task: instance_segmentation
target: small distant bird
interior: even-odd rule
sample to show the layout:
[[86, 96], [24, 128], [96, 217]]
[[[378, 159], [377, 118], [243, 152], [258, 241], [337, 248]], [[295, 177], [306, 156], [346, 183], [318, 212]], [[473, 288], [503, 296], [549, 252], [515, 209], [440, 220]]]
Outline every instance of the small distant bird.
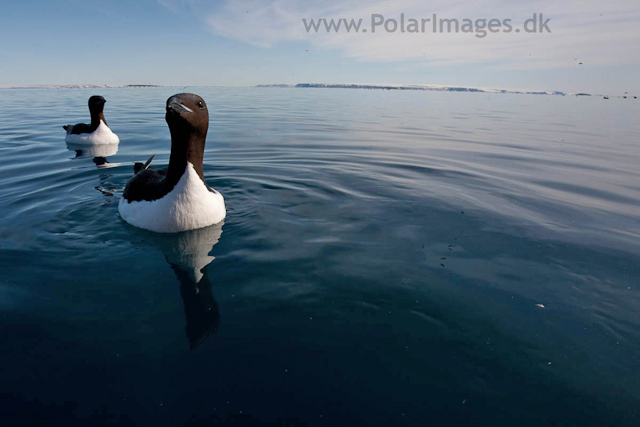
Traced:
[[89, 125], [82, 123], [74, 125], [64, 125], [63, 127], [67, 132], [65, 140], [67, 143], [80, 144], [119, 144], [119, 137], [109, 128], [104, 117], [103, 111], [106, 100], [101, 96], [90, 96], [88, 103], [91, 116], [91, 122]]
[[219, 223], [226, 215], [224, 197], [206, 184], [203, 173], [203, 157], [209, 122], [209, 113], [204, 100], [198, 95], [187, 93], [180, 93], [167, 99], [165, 118], [171, 132], [171, 152], [168, 168], [160, 170], [149, 168], [153, 155], [145, 164], [137, 163], [134, 167], [134, 175], [127, 184], [122, 198], [119, 203], [119, 213], [125, 221], [137, 227], [161, 233], [172, 233], [196, 229]]

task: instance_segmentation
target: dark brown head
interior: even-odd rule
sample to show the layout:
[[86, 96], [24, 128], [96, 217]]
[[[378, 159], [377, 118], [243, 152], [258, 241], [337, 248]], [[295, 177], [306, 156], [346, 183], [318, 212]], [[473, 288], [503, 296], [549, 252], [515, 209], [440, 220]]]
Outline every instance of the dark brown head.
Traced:
[[200, 96], [189, 93], [181, 93], [168, 98], [166, 106], [166, 114], [165, 118], [173, 136], [176, 131], [180, 133], [189, 134], [194, 134], [205, 138], [207, 133], [209, 122], [209, 113], [205, 102]]
[[101, 96], [91, 96], [89, 99], [88, 103], [89, 109], [91, 113], [99, 113], [103, 111], [106, 100]]
[[205, 145], [209, 122], [209, 115], [207, 107], [203, 99], [198, 95], [187, 93], [181, 93], [168, 98], [166, 105], [166, 120], [171, 132], [171, 153], [167, 184], [172, 186], [175, 179], [179, 179], [185, 169], [187, 162], [192, 164], [204, 183], [202, 165]]

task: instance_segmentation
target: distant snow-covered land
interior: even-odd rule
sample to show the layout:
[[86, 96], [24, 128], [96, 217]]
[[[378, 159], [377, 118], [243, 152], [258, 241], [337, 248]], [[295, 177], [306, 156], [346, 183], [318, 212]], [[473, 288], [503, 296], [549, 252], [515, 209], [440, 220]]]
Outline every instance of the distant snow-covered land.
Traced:
[[74, 89], [97, 88], [116, 88], [139, 87], [159, 87], [158, 85], [144, 84], [118, 85], [94, 84], [85, 84], [81, 85], [73, 84], [68, 84], [66, 85], [34, 85], [12, 86], [1, 86], [0, 89]]
[[[518, 90], [511, 90], [484, 88], [434, 85], [408, 85], [386, 84], [334, 84], [312, 83], [301, 83], [291, 87], [302, 88], [332, 88], [355, 89], [368, 89], [391, 90], [410, 90], [464, 92], [495, 93], [525, 94], [548, 95], [568, 95], [564, 92], [558, 91], [540, 91]], [[287, 85], [259, 85], [259, 87], [282, 87]]]
[[[346, 83], [299, 83], [297, 84], [260, 84], [254, 87], [263, 88], [323, 88], [356, 89], [399, 90], [432, 91], [461, 92], [485, 93], [520, 94], [543, 95], [557, 95], [592, 96], [592, 94], [586, 93], [568, 93], [560, 91], [542, 91], [507, 89], [500, 89], [477, 87], [449, 86], [443, 85], [403, 84], [368, 84]], [[65, 85], [35, 85], [13, 86], [0, 86], [0, 89], [79, 89], [94, 88], [98, 89], [103, 88], [127, 88], [166, 87], [161, 85], [145, 84], [111, 85], [101, 84], [67, 84]], [[632, 98], [637, 99], [637, 97], [625, 93], [625, 97], [621, 95], [617, 98]]]
[[11, 86], [2, 86], [1, 89], [70, 89], [93, 88], [101, 88], [118, 87], [116, 86], [112, 86], [101, 84], [89, 84], [83, 85], [70, 84], [66, 85], [33, 85]]

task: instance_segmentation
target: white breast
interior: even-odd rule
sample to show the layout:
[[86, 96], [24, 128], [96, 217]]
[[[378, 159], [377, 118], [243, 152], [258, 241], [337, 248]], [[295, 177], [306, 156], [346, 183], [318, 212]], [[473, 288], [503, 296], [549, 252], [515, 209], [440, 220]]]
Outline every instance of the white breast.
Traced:
[[173, 190], [161, 198], [153, 201], [135, 201], [129, 202], [123, 198], [119, 201], [119, 213], [125, 221], [137, 227], [160, 233], [171, 233], [197, 229], [218, 223], [226, 217], [226, 211], [223, 196], [217, 192], [213, 193], [208, 189], [198, 175], [191, 163], [187, 163], [185, 171]]
[[102, 120], [94, 132], [81, 134], [68, 134], [65, 139], [67, 143], [91, 145], [106, 144], [119, 144], [119, 137], [114, 133], [111, 130]]

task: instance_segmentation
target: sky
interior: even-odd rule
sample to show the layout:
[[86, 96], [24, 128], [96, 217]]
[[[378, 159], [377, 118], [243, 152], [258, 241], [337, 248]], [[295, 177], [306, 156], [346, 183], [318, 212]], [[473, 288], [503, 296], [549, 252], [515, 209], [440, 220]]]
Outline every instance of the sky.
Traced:
[[[640, 94], [640, 2], [635, 0], [475, 0], [398, 0], [394, 1], [288, 0], [180, 0], [96, 1], [92, 0], [36, 1], [3, 1], [0, 6], [0, 86], [79, 84], [150, 84], [184, 86], [247, 86], [260, 84], [339, 83], [429, 84], [506, 89], [553, 90], [617, 95], [627, 92]], [[363, 20], [359, 31], [327, 32], [324, 26], [307, 33], [303, 19]], [[472, 32], [445, 32], [432, 32], [433, 13], [439, 19], [470, 20]], [[550, 32], [516, 32], [534, 13], [543, 14]], [[505, 26], [482, 37], [481, 19], [511, 20], [512, 32], [504, 32]], [[408, 31], [409, 20], [431, 19], [421, 32]], [[401, 15], [405, 21], [405, 33], [400, 30]]]

